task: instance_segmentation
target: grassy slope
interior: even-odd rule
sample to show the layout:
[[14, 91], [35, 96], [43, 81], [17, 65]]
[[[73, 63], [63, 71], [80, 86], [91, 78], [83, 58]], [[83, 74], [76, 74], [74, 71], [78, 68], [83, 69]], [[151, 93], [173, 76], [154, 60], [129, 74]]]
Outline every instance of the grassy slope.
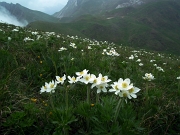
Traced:
[[[95, 17], [88, 15], [81, 17], [70, 23], [65, 23], [57, 25], [45, 23], [44, 22], [45, 26], [36, 22], [29, 25], [33, 28], [36, 28], [48, 31], [55, 31], [60, 33], [77, 35], [92, 38], [90, 39], [106, 40], [121, 44], [137, 47], [160, 51], [177, 54], [180, 54], [180, 40], [179, 42], [180, 36], [180, 11], [178, 10], [180, 6], [179, 2], [165, 1], [156, 2], [147, 4], [135, 9], [136, 8], [130, 8], [120, 9], [104, 14], [104, 18], [100, 17]], [[105, 19], [108, 17], [115, 17], [111, 19]], [[51, 29], [47, 29], [48, 24], [50, 27], [49, 28]], [[63, 29], [67, 27], [69, 29]], [[54, 25], [53, 27], [50, 25]]]
[[[178, 86], [178, 80], [176, 79], [180, 74], [179, 66], [180, 64], [180, 57], [170, 55], [166, 55], [153, 52], [148, 52], [144, 50], [134, 50], [134, 48], [119, 46], [105, 42], [92, 41], [88, 39], [84, 39], [77, 37], [73, 37], [61, 35], [56, 35], [36, 30], [37, 35], [32, 34], [35, 30], [31, 30], [0, 23], [0, 72], [1, 70], [0, 79], [0, 133], [18, 135], [31, 134], [36, 135], [65, 134], [64, 129], [69, 130], [70, 135], [82, 135], [86, 134], [95, 135], [119, 134], [126, 135], [133, 135], [162, 134], [177, 135], [180, 131], [180, 107], [179, 105], [180, 101], [179, 97], [180, 93], [180, 81]], [[63, 85], [58, 84], [54, 94], [44, 93], [40, 94], [40, 88], [44, 83], [55, 79], [56, 75], [62, 76], [65, 74], [71, 76], [75, 76], [75, 72], [81, 71], [85, 69], [89, 70], [89, 72], [98, 76], [98, 74], [107, 75], [112, 81], [108, 84], [112, 84], [120, 78], [130, 78], [132, 84], [141, 89], [137, 94], [137, 98], [129, 100], [121, 109], [118, 118], [118, 123], [114, 122], [114, 115], [116, 111], [116, 106], [118, 102], [118, 96], [111, 92], [103, 93], [99, 94], [100, 102], [96, 102], [96, 88], [91, 89], [91, 102], [95, 106], [86, 105], [86, 91], [90, 86], [81, 83], [69, 84], [67, 79]], [[142, 79], [145, 73], [152, 73], [156, 79], [149, 82]], [[102, 55], [104, 48], [107, 52], [114, 50], [120, 54], [120, 56]], [[65, 91], [69, 90], [69, 108], [65, 108], [66, 100]], [[158, 71], [154, 64], [163, 68], [165, 72]], [[29, 37], [35, 41], [23, 41], [25, 37]], [[70, 47], [71, 42], [75, 44], [77, 48]], [[65, 51], [57, 51], [63, 47], [68, 49]], [[130, 55], [134, 55], [134, 59], [129, 59]], [[141, 61], [144, 66], [138, 66]], [[7, 40], [9, 36], [12, 40]], [[90, 125], [89, 132], [87, 126]], [[78, 29], [83, 28], [79, 25]], [[109, 85], [108, 90], [112, 87]], [[88, 49], [89, 45], [92, 49]], [[12, 31], [16, 29], [19, 31]], [[38, 40], [39, 34], [41, 36]], [[139, 58], [140, 62], [137, 62]], [[156, 60], [153, 62], [149, 61]]]

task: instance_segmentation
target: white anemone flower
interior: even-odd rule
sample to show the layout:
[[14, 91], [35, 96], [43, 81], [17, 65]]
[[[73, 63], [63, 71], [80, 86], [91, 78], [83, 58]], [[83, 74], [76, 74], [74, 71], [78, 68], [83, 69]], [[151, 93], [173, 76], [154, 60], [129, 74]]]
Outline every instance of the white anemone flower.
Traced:
[[111, 81], [112, 80], [108, 79], [108, 76], [102, 76], [102, 74], [100, 73], [98, 78], [102, 79], [101, 80], [101, 83], [107, 83]]
[[46, 92], [47, 90], [48, 84], [49, 83], [45, 82], [45, 85], [41, 87], [40, 93]]
[[131, 97], [136, 98], [137, 98], [137, 97], [136, 93], [140, 91], [140, 89], [136, 87], [132, 87], [132, 88], [128, 90]]
[[85, 74], [79, 81], [83, 83], [87, 84], [91, 82], [92, 82], [93, 78], [92, 79], [90, 74]]
[[91, 74], [92, 81], [89, 83], [92, 83], [91, 88], [91, 89], [100, 84], [101, 84], [101, 78], [99, 77], [97, 77], [93, 74]]
[[73, 77], [75, 76], [72, 77], [68, 76], [69, 81], [68, 81], [70, 84], [75, 83], [79, 81], [80, 77]]
[[151, 73], [147, 73], [146, 72], [145, 77], [142, 78], [145, 80], [146, 80], [150, 81], [155, 79], [153, 75]]
[[49, 92], [54, 93], [56, 91], [54, 91], [57, 85], [57, 81], [51, 80], [53, 81], [49, 82], [48, 86], [47, 84], [47, 88], [46, 92]]
[[128, 90], [132, 88], [134, 86], [130, 85], [130, 79], [128, 78], [127, 77], [124, 81], [121, 77], [118, 81], [119, 85], [119, 89], [122, 90]]
[[97, 88], [97, 93], [100, 93], [101, 91], [106, 92], [107, 92], [106, 86], [107, 88], [108, 84], [107, 83], [103, 83], [101, 84], [100, 84], [96, 86]]
[[139, 63], [139, 66], [143, 66], [143, 63]]
[[120, 87], [118, 82], [113, 82], [115, 83], [110, 86], [113, 88], [108, 91], [110, 92], [115, 92], [116, 96], [120, 91]]
[[63, 77], [56, 76], [57, 83], [59, 84], [59, 83], [63, 84], [66, 79], [66, 76], [65, 73]]
[[129, 91], [125, 90], [122, 91], [117, 94], [121, 97], [128, 98], [128, 99], [132, 99], [132, 97], [130, 95]]
[[81, 77], [87, 74], [89, 70], [84, 69], [84, 70], [80, 72], [76, 72], [76, 75], [80, 77]]

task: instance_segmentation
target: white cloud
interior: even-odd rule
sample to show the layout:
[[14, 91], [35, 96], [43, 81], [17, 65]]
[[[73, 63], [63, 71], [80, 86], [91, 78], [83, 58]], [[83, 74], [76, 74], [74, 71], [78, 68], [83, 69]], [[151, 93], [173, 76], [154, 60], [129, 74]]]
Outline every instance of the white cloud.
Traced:
[[26, 20], [25, 22], [25, 20], [20, 22], [21, 21], [18, 21], [16, 17], [10, 14], [9, 11], [4, 8], [5, 7], [0, 6], [0, 20], [1, 22], [5, 22], [9, 24], [13, 24], [17, 26], [21, 26], [22, 27], [27, 25], [28, 24]]

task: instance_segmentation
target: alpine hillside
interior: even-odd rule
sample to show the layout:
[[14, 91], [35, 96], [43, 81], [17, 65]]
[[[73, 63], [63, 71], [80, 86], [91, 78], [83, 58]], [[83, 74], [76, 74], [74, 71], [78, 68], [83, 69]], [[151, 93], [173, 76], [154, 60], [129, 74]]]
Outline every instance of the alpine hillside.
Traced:
[[59, 23], [37, 22], [31, 23], [27, 26], [34, 28], [47, 31], [54, 31], [58, 33], [73, 35], [79, 35], [77, 36], [92, 38], [90, 39], [104, 40], [133, 47], [143, 48], [162, 52], [173, 53], [179, 55], [180, 53], [180, 1], [176, 0], [172, 1], [172, 0], [164, 0], [156, 1], [143, 4], [137, 7], [129, 6], [129, 7], [114, 9], [115, 10], [105, 12], [98, 15], [83, 15], [73, 19], [63, 18], [60, 20], [69, 23]]

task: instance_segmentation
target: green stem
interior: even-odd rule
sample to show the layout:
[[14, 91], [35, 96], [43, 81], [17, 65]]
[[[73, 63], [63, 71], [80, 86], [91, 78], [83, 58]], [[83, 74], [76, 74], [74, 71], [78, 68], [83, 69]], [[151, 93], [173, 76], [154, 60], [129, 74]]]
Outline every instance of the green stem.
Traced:
[[[87, 104], [90, 105], [90, 90], [88, 86], [87, 87]], [[88, 116], [86, 119], [87, 125], [87, 132], [89, 132], [89, 125], [90, 121]]]
[[149, 95], [148, 92], [148, 82], [146, 82], [146, 87], [145, 96], [147, 99]]
[[66, 88], [65, 99], [66, 107], [66, 111], [68, 111], [68, 88]]
[[87, 87], [87, 103], [90, 104], [90, 90], [88, 86]]
[[178, 93], [180, 96], [180, 82], [179, 80], [178, 87]]
[[50, 93], [50, 103], [53, 110], [54, 112], [55, 110], [55, 109], [52, 97], [52, 93]]
[[100, 93], [97, 93], [96, 96], [96, 104], [100, 102], [99, 101]]
[[119, 116], [120, 109], [122, 106], [122, 99], [120, 97], [118, 104], [117, 104], [115, 113], [114, 122], [118, 121], [117, 120], [118, 114]]

